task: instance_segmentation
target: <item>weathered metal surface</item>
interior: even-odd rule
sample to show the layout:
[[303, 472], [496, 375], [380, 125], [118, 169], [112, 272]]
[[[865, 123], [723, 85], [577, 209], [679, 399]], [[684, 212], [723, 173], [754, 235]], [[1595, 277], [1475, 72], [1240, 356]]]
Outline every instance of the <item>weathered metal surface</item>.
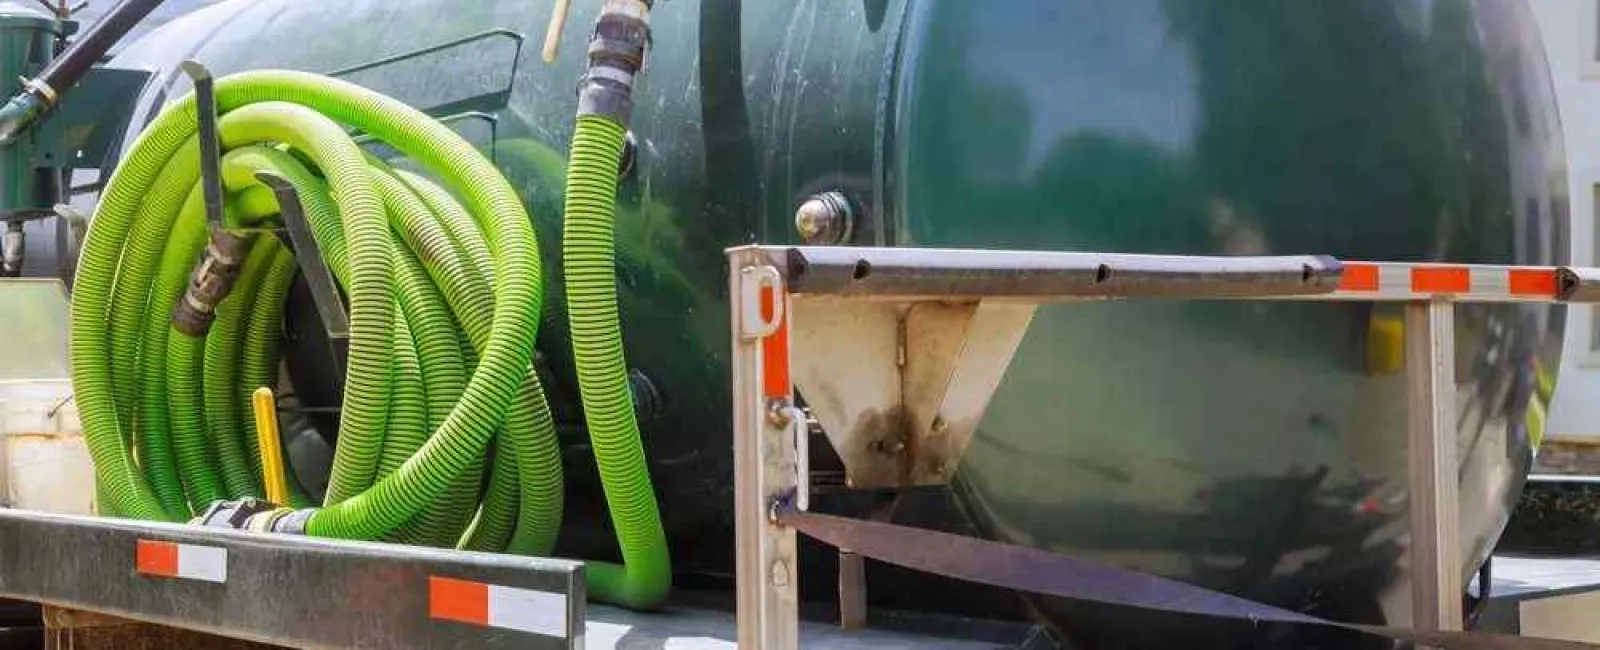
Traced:
[[1461, 573], [1459, 473], [1456, 438], [1455, 334], [1457, 305], [1445, 300], [1409, 303], [1405, 306], [1406, 392], [1408, 417], [1410, 546], [1412, 625], [1420, 630], [1437, 631], [1460, 630], [1464, 624], [1462, 605], [1465, 580]]
[[793, 300], [793, 364], [795, 385], [845, 466], [847, 487], [863, 489], [945, 484], [950, 481], [1035, 311], [1032, 304], [966, 300], [904, 304], [887, 301], [853, 300], [830, 295], [797, 295]]
[[[585, 591], [581, 563], [370, 543], [345, 542], [103, 518], [48, 514], [0, 509], [0, 595], [245, 640], [309, 648], [386, 647], [581, 648]], [[433, 586], [435, 579], [460, 580], [545, 594], [562, 602], [564, 609], [543, 612], [565, 621], [561, 631], [537, 632], [463, 623], [445, 613], [454, 609]], [[146, 558], [145, 545], [178, 544], [168, 567]], [[183, 556], [192, 549], [203, 550], [193, 565]], [[495, 619], [495, 605], [489, 604], [485, 616]]]
[[970, 250], [956, 256], [940, 250], [909, 248], [806, 247], [769, 250], [775, 264], [785, 268], [793, 292], [851, 295], [966, 297], [1050, 297], [1059, 301], [1079, 297], [1151, 297], [1172, 296], [1207, 297], [1316, 294], [1333, 292], [1338, 286], [1341, 268], [1332, 258], [1308, 255], [1273, 257], [1191, 257], [1068, 252], [1046, 253], [998, 250]]
[[280, 207], [280, 215], [285, 225], [286, 234], [328, 340], [331, 344], [331, 354], [336, 371], [343, 375], [349, 342], [349, 317], [338, 287], [305, 216], [297, 193], [287, 179], [270, 172], [260, 172], [256, 176], [273, 191]]
[[799, 607], [798, 551], [795, 530], [777, 524], [768, 517], [768, 504], [783, 495], [809, 494], [805, 460], [806, 420], [793, 414], [794, 389], [789, 375], [788, 298], [781, 281], [770, 268], [763, 269], [763, 258], [756, 250], [731, 255], [728, 288], [730, 298], [729, 323], [738, 323], [733, 343], [733, 453], [735, 462], [736, 570], [741, 579], [736, 581], [737, 640], [741, 648], [793, 648], [799, 643], [798, 617], [784, 615]]
[[1559, 274], [1559, 292], [1565, 299], [1580, 301], [1591, 301], [1600, 296], [1600, 272], [1595, 269], [1585, 269], [1563, 268]]

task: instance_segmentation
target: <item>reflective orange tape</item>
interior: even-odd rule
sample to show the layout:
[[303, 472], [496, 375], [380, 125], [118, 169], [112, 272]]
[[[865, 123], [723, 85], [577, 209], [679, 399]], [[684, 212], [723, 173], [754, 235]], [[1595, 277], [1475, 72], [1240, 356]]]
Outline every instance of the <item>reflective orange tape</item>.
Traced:
[[135, 571], [142, 575], [225, 583], [227, 574], [227, 550], [221, 547], [187, 544], [153, 540], [141, 539], [136, 541], [135, 558]]
[[1471, 271], [1465, 267], [1420, 267], [1411, 269], [1411, 287], [1413, 292], [1420, 293], [1468, 293], [1471, 289]]
[[1513, 295], [1555, 296], [1557, 292], [1557, 275], [1553, 270], [1545, 269], [1510, 269], [1508, 273], [1508, 284], [1509, 292]]
[[566, 639], [571, 633], [568, 619], [570, 612], [568, 597], [565, 593], [512, 587], [437, 576], [429, 576], [429, 615], [432, 619], [515, 630]]
[[489, 625], [489, 586], [483, 583], [433, 576], [429, 576], [429, 616], [434, 619], [476, 624], [476, 625]]
[[1345, 263], [1340, 278], [1339, 290], [1346, 291], [1377, 291], [1379, 286], [1379, 267], [1371, 264]]
[[174, 543], [140, 539], [136, 544], [136, 572], [143, 574], [167, 577], [178, 577], [179, 552], [178, 545]]
[[[762, 340], [763, 396], [769, 399], [778, 399], [787, 398], [791, 390], [789, 359], [789, 350], [788, 305], [784, 305], [777, 329], [773, 333]], [[770, 321], [773, 317], [776, 300], [787, 300], [787, 295], [781, 294], [771, 287], [762, 287], [760, 297], [761, 314], [764, 321]]]

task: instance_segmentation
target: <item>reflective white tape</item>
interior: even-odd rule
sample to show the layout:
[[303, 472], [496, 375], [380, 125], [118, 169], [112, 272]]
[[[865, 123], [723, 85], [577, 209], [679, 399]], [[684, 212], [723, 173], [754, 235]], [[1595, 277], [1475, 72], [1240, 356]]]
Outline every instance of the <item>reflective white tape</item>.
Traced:
[[493, 585], [488, 585], [488, 598], [487, 625], [533, 633], [564, 638], [568, 635], [568, 617], [567, 596], [560, 593], [523, 589]]
[[137, 540], [134, 569], [141, 574], [169, 578], [179, 578], [221, 583], [225, 583], [227, 572], [227, 552], [225, 548], [185, 544], [153, 540]]
[[227, 572], [227, 552], [225, 548], [179, 544], [178, 548], [177, 577], [221, 583], [226, 582]]
[[508, 629], [562, 638], [567, 638], [570, 633], [568, 622], [568, 596], [562, 593], [515, 588], [459, 579], [431, 576], [429, 580], [429, 616], [435, 619]]

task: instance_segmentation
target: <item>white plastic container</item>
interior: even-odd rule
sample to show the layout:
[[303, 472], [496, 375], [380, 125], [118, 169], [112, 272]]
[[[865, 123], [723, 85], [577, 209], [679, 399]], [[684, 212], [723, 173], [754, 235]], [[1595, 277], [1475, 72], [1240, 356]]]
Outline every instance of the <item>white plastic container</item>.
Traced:
[[68, 304], [64, 286], [53, 280], [0, 280], [0, 312], [9, 315], [0, 320], [0, 437], [0, 485], [4, 485], [3, 505], [16, 508], [71, 514], [93, 514], [95, 509], [95, 485], [93, 468], [72, 394], [67, 346]]

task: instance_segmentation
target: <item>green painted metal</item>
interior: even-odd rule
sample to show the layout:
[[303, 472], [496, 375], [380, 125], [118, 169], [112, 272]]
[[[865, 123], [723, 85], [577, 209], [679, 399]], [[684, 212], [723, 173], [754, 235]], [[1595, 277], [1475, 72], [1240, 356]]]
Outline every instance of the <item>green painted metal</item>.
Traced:
[[[122, 125], [150, 76], [148, 71], [102, 67], [91, 70], [72, 89], [73, 101], [64, 102], [10, 145], [0, 148], [0, 215], [7, 219], [35, 218], [52, 214], [50, 209], [62, 199], [63, 171], [70, 169], [100, 169], [115, 141], [123, 135]], [[73, 33], [78, 23], [58, 20], [34, 6], [11, 1], [0, 2], [0, 88], [8, 88], [6, 95], [21, 87], [4, 85], [35, 75], [49, 62], [60, 39]]]
[[[0, 88], [6, 88], [5, 95], [9, 96], [15, 88], [15, 80], [38, 71], [52, 56], [55, 38], [61, 28], [56, 20], [35, 8], [14, 2], [0, 2]], [[17, 211], [32, 211], [49, 208], [55, 198], [46, 196], [50, 191], [49, 182], [32, 163], [33, 147], [29, 137], [0, 150], [0, 215], [7, 215]]]
[[31, 158], [34, 167], [68, 167], [82, 169], [99, 169], [105, 161], [109, 151], [123, 134], [120, 127], [123, 119], [130, 114], [150, 76], [149, 71], [104, 67], [90, 69], [73, 90], [73, 97], [35, 125]]
[[[794, 243], [792, 212], [812, 192], [840, 189], [861, 207], [852, 243], [1221, 254], [1325, 253], [1354, 258], [1550, 264], [1565, 257], [1567, 220], [1561, 135], [1541, 46], [1523, 1], [1103, 0], [970, 1], [960, 0], [673, 0], [652, 11], [655, 39], [633, 121], [639, 164], [619, 190], [618, 263], [627, 360], [660, 390], [660, 412], [641, 424], [678, 571], [715, 578], [731, 569], [731, 476], [723, 247], [745, 242]], [[911, 499], [903, 517], [1095, 557], [1346, 620], [1403, 622], [1383, 597], [1405, 582], [1405, 415], [1400, 377], [1377, 362], [1394, 352], [1397, 313], [1355, 305], [1123, 304], [1041, 310], [960, 471], [957, 517], [938, 494]], [[541, 35], [552, 0], [354, 0], [342, 3], [257, 0], [217, 8], [234, 12], [216, 32], [154, 38], [127, 50], [147, 62], [162, 48], [196, 54], [219, 74], [257, 67], [336, 70], [496, 28]], [[546, 64], [503, 43], [483, 41], [364, 71], [350, 79], [425, 108], [511, 89], [493, 130], [465, 119], [457, 127], [495, 152], [549, 246], [560, 229], [560, 189], [583, 40], [599, 4], [577, 3], [556, 64]], [[1462, 308], [1459, 344], [1463, 520], [1470, 573], [1500, 533], [1531, 457], [1526, 411], [1539, 368], [1554, 369], [1564, 314], [1557, 308]], [[610, 548], [586, 437], [566, 428], [568, 501], [563, 550], [582, 555]], [[872, 583], [877, 604], [1015, 612], [992, 595], [891, 574]], [[552, 298], [538, 342], [555, 408], [578, 423], [563, 306]], [[162, 72], [151, 98], [181, 94], [181, 76]], [[864, 507], [848, 498], [822, 497], [817, 503], [843, 509]], [[550, 282], [559, 284], [559, 251], [548, 247]], [[832, 575], [806, 576], [825, 594]]]

